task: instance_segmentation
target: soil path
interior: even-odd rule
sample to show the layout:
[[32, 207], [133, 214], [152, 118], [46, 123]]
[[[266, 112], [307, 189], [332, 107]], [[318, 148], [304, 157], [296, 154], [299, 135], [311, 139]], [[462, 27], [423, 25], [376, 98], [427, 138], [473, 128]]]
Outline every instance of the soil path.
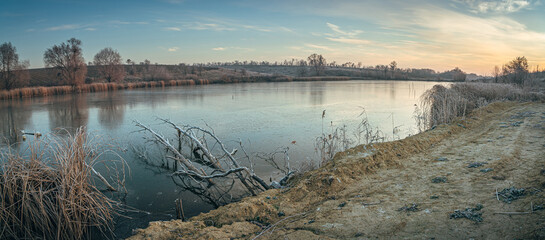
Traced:
[[[138, 231], [133, 239], [160, 238], [197, 238], [219, 239], [223, 238], [264, 239], [472, 239], [545, 239], [545, 103], [516, 104], [512, 103], [500, 103], [481, 109], [466, 120], [439, 128], [386, 146], [360, 147], [339, 156], [334, 163], [301, 177], [289, 191], [274, 190], [213, 211], [196, 217], [190, 222], [173, 221], [152, 223], [148, 229]], [[511, 203], [505, 203], [502, 190], [513, 187], [525, 189], [519, 199], [512, 199]], [[450, 218], [456, 209], [463, 211], [474, 207], [471, 218]], [[384, 156], [365, 160], [369, 153]], [[405, 151], [407, 147], [415, 150]]]

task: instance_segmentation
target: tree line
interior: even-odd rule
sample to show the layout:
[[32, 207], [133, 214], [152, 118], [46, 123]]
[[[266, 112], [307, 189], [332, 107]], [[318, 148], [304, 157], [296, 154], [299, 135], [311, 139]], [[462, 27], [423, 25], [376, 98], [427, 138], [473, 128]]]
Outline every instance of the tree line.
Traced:
[[[338, 63], [334, 61], [328, 62], [322, 54], [313, 53], [305, 59], [297, 59], [293, 58], [289, 60], [271, 62], [265, 61], [248, 61], [216, 62], [200, 63], [191, 65], [182, 63], [175, 65], [165, 65], [153, 64], [147, 59], [138, 64], [129, 58], [124, 64], [121, 56], [118, 51], [108, 47], [101, 50], [94, 56], [93, 61], [86, 64], [82, 52], [81, 41], [72, 37], [67, 41], [47, 49], [44, 54], [44, 62], [46, 67], [51, 69], [58, 85], [65, 85], [76, 86], [86, 83], [99, 81], [106, 82], [137, 81], [141, 80], [150, 81], [171, 80], [175, 76], [186, 76], [190, 75], [201, 76], [206, 69], [221, 67], [242, 67], [240, 76], [246, 76], [246, 68], [276, 66], [293, 67], [297, 69], [295, 75], [300, 77], [311, 76], [334, 76], [363, 77], [381, 79], [416, 79], [465, 81], [468, 74], [457, 67], [451, 70], [443, 72], [437, 72], [431, 69], [399, 68], [397, 62], [393, 61], [387, 65], [365, 66], [360, 62], [356, 63], [352, 62]], [[29, 61], [20, 61], [15, 46], [8, 42], [0, 45], [0, 89], [11, 90], [29, 85], [30, 77], [28, 70]], [[518, 57], [501, 67], [495, 66], [492, 73], [495, 82], [513, 83], [523, 85], [530, 73], [526, 57]], [[94, 73], [92, 78], [88, 72], [88, 66], [93, 66]]]

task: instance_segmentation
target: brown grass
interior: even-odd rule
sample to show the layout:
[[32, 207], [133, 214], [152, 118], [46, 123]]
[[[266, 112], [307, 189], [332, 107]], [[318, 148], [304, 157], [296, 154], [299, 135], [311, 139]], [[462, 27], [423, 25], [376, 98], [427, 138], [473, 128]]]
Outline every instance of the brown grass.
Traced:
[[465, 116], [473, 110], [493, 102], [502, 101], [540, 101], [545, 100], [544, 94], [540, 93], [526, 91], [514, 85], [506, 84], [484, 83], [455, 83], [447, 87], [440, 85], [436, 85], [431, 89], [426, 91], [420, 98], [420, 105], [415, 112], [418, 126], [421, 132], [439, 124], [450, 123], [456, 118]]
[[17, 154], [3, 153], [0, 172], [0, 226], [0, 238], [29, 239], [78, 239], [89, 237], [91, 227], [96, 227], [106, 235], [111, 232], [114, 202], [108, 198], [94, 186], [92, 176], [92, 167], [97, 158], [93, 154], [93, 147], [89, 145], [84, 129], [79, 129], [75, 135], [70, 137], [66, 140], [60, 140], [49, 146], [41, 146], [45, 142], [38, 140], [30, 145], [28, 153], [23, 156]]
[[30, 87], [15, 89], [8, 91], [4, 90], [0, 90], [0, 100], [25, 98], [40, 97], [69, 94], [74, 93], [94, 92], [115, 91], [125, 89], [150, 88], [173, 86], [183, 86], [199, 84], [198, 85], [210, 84], [209, 80], [203, 79], [191, 80], [190, 78], [185, 80], [180, 80], [141, 82], [119, 83], [94, 83], [81, 85], [74, 88], [70, 86], [37, 87]]

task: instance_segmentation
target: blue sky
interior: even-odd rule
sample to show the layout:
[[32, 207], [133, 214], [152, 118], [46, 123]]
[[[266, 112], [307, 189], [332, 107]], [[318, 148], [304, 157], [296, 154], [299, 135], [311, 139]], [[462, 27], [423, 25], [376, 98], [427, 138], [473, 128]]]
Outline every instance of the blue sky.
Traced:
[[21, 59], [29, 60], [32, 68], [43, 67], [43, 54], [46, 49], [74, 37], [82, 40], [85, 60], [90, 61], [101, 48], [110, 47], [118, 50], [124, 59], [140, 62], [147, 58], [152, 62], [172, 64], [239, 60], [280, 61], [293, 58], [305, 58], [313, 52], [323, 54], [328, 61], [345, 62], [361, 62], [365, 65], [387, 64], [393, 60], [397, 61], [399, 67], [431, 68], [442, 71], [458, 67], [468, 72], [489, 75], [494, 65], [500, 65], [518, 56], [526, 56], [533, 67], [540, 65], [545, 68], [545, 4], [544, 0], [451, 0], [439, 1], [427, 0], [397, 1], [375, 0], [367, 1], [345, 0], [328, 1], [314, 0], [240, 0], [230, 1], [164, 0], [133, 1], [125, 0], [94, 1], [72, 0], [1, 0], [0, 5], [0, 42], [10, 42], [16, 46]]

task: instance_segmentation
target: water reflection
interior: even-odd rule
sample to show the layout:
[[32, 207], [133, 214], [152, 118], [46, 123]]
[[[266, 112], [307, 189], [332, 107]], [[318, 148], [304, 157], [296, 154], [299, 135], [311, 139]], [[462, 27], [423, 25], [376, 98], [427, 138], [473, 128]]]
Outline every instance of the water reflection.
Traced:
[[123, 123], [124, 119], [125, 108], [126, 102], [126, 96], [123, 94], [118, 94], [118, 92], [107, 92], [102, 95], [102, 99], [97, 105], [99, 109], [98, 114], [98, 119], [100, 124], [104, 127], [111, 130], [119, 127]]
[[88, 122], [89, 114], [89, 110], [87, 104], [87, 98], [86, 94], [77, 94], [73, 95], [68, 95], [60, 97], [56, 99], [57, 101], [48, 105], [49, 120], [50, 130], [55, 132], [59, 134], [65, 134], [67, 133], [74, 134], [77, 129], [82, 126], [86, 126]]
[[22, 141], [22, 136], [21, 131], [25, 129], [26, 126], [29, 122], [32, 116], [32, 111], [30, 111], [29, 101], [7, 101], [5, 102], [0, 102], [0, 145], [11, 145], [16, 143]]
[[310, 100], [313, 105], [322, 105], [324, 102], [325, 101], [324, 97], [324, 90], [323, 90], [325, 82], [320, 82], [314, 83], [310, 82], [312, 83], [307, 83], [309, 88]]

